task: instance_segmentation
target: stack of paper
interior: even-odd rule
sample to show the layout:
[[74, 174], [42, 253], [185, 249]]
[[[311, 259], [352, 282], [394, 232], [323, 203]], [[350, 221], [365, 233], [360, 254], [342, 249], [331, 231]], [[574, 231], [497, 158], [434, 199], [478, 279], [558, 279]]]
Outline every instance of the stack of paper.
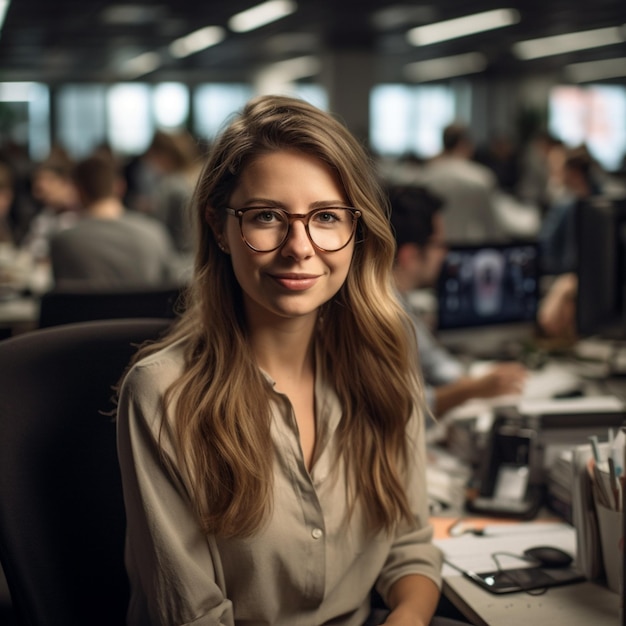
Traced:
[[504, 569], [530, 566], [534, 565], [524, 558], [523, 552], [528, 548], [540, 545], [547, 545], [559, 548], [575, 556], [576, 552], [576, 533], [573, 527], [567, 524], [554, 522], [524, 522], [511, 524], [495, 524], [484, 527], [479, 535], [468, 533], [461, 536], [435, 540], [435, 544], [443, 551], [446, 562], [442, 572], [444, 576], [458, 575], [460, 571], [483, 572], [498, 569], [497, 562]]
[[569, 449], [561, 452], [558, 458], [548, 470], [546, 481], [546, 491], [547, 505], [569, 523], [573, 523], [572, 506], [573, 476], [574, 474], [572, 465], [573, 461], [573, 451]]
[[[592, 481], [588, 469], [588, 465], [594, 454], [590, 444], [576, 446], [573, 450], [573, 483], [572, 500], [573, 522], [577, 532], [577, 544], [578, 566], [580, 570], [588, 579], [593, 580], [599, 578], [603, 572], [602, 555], [599, 537], [599, 533], [592, 486]], [[608, 450], [608, 443], [599, 445], [600, 454], [606, 454]]]

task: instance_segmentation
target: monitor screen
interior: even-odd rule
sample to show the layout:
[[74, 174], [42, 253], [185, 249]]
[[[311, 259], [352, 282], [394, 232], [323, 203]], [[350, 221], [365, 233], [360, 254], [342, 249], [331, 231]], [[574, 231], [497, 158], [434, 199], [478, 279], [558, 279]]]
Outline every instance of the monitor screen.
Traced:
[[535, 321], [539, 298], [539, 273], [538, 244], [532, 243], [501, 244], [472, 246], [454, 246], [450, 248], [444, 261], [437, 285], [438, 313], [438, 330], [469, 328], [482, 326]]
[[577, 317], [577, 330], [580, 336], [590, 336], [594, 335], [610, 339], [626, 339], [626, 308], [624, 304], [624, 292], [626, 288], [626, 198], [612, 198], [600, 196], [581, 203], [577, 209], [578, 287], [576, 313]]

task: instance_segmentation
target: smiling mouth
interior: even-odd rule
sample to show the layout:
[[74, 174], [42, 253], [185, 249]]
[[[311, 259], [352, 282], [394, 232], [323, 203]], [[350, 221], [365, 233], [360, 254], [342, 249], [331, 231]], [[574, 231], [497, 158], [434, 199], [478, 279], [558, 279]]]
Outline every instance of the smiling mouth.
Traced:
[[275, 275], [270, 275], [272, 279], [284, 288], [291, 291], [301, 291], [306, 290], [313, 286], [318, 281], [318, 275], [300, 274], [273, 274]]

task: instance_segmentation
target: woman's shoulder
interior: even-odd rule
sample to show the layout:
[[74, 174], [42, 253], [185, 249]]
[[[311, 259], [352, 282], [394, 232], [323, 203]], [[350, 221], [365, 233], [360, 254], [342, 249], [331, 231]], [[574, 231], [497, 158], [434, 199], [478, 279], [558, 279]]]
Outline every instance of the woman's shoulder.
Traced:
[[130, 367], [124, 379], [124, 387], [133, 391], [137, 395], [143, 396], [147, 393], [161, 395], [177, 379], [182, 375], [185, 361], [184, 352], [185, 341], [181, 340], [165, 346], [156, 351], [141, 358]]

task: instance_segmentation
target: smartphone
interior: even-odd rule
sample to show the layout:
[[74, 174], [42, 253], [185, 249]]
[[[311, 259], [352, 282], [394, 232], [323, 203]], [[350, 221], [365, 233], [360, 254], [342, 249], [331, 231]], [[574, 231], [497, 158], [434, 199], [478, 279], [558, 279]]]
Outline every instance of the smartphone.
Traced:
[[490, 592], [496, 594], [502, 594], [551, 587], [581, 581], [585, 579], [579, 572], [570, 568], [556, 568], [527, 567], [521, 568], [491, 571], [481, 573], [469, 571], [464, 571], [463, 575]]

